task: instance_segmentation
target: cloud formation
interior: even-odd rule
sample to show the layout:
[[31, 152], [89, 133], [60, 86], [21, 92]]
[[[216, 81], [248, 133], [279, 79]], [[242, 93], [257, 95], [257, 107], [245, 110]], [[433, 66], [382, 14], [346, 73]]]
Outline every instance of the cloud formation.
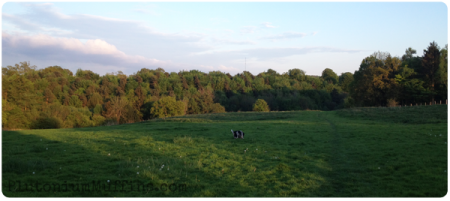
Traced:
[[218, 43], [226, 44], [239, 45], [254, 45], [257, 43], [249, 40], [234, 40], [228, 39], [216, 38], [212, 38], [211, 41]]
[[308, 34], [297, 32], [285, 32], [285, 33], [263, 37], [260, 39], [275, 40], [280, 40], [287, 39], [300, 38], [304, 37]]
[[263, 27], [268, 28], [275, 28], [275, 26], [271, 25], [273, 23], [268, 22], [264, 22], [262, 23], [261, 23]]
[[2, 36], [2, 42], [3, 56], [15, 55], [19, 55], [23, 58], [48, 59], [66, 62], [85, 63], [94, 63], [99, 65], [116, 66], [123, 66], [136, 68], [141, 68], [151, 66], [165, 66], [169, 63], [167, 62], [155, 59], [152, 59], [137, 55], [128, 55], [118, 49], [113, 45], [110, 44], [103, 40], [98, 39], [92, 40], [88, 40], [83, 43], [79, 39], [71, 38], [58, 38], [46, 35], [20, 36], [3, 33]]

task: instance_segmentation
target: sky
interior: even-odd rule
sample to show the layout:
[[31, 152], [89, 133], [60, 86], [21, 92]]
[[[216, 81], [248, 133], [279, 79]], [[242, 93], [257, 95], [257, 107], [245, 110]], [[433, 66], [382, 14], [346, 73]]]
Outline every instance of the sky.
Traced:
[[88, 2], [5, 2], [2, 7], [2, 67], [28, 61], [39, 69], [56, 65], [70, 70], [75, 73], [77, 69], [90, 70], [101, 75], [119, 71], [128, 75], [133, 74], [143, 68], [154, 69], [161, 67], [167, 72], [175, 72], [197, 70], [204, 72], [219, 71], [234, 75], [246, 70], [256, 75], [269, 69], [282, 73], [295, 68], [305, 71], [307, 75], [320, 75], [324, 69], [329, 68], [339, 75], [346, 72], [354, 73], [358, 69], [362, 60], [377, 51], [388, 52], [393, 56], [401, 57], [409, 46], [418, 51], [416, 56], [422, 56], [424, 51], [434, 40], [442, 49], [448, 42], [448, 9], [445, 3], [437, 2], [282, 2], [138, 2], [131, 3], [103, 2], [92, 3]]

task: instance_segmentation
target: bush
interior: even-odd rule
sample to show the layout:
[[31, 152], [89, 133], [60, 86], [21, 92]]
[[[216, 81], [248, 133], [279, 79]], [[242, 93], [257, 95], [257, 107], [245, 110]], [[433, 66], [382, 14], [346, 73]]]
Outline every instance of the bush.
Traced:
[[224, 113], [225, 111], [225, 106], [224, 108], [221, 104], [220, 106], [220, 103], [215, 103], [211, 106], [211, 110], [210, 113]]
[[270, 109], [266, 101], [262, 99], [258, 99], [254, 105], [253, 106], [253, 111], [260, 111], [265, 112], [270, 111]]
[[52, 117], [40, 117], [34, 121], [31, 127], [33, 128], [31, 129], [52, 129], [61, 128], [62, 122], [58, 118]]
[[395, 99], [388, 99], [387, 102], [387, 106], [390, 107], [395, 107], [399, 104], [398, 103]]
[[167, 96], [163, 97], [154, 103], [150, 111], [150, 112], [154, 117], [161, 118], [184, 115], [185, 113], [185, 104], [181, 101], [176, 101], [175, 97]]
[[94, 114], [92, 118], [92, 120], [94, 124], [94, 126], [99, 126], [104, 125], [106, 118], [98, 114]]

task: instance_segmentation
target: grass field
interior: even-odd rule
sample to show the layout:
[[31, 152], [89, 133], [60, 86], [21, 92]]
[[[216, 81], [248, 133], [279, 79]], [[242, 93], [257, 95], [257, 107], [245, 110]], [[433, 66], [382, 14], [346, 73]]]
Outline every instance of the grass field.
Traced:
[[[269, 112], [265, 113], [247, 112], [183, 116], [122, 125], [73, 129], [2, 131], [2, 193], [8, 197], [162, 197], [355, 197], [439, 197], [447, 195], [447, 137], [447, 105], [436, 105], [407, 108], [360, 108], [326, 112], [316, 111]], [[231, 129], [245, 131], [245, 139], [236, 139], [232, 137]]]

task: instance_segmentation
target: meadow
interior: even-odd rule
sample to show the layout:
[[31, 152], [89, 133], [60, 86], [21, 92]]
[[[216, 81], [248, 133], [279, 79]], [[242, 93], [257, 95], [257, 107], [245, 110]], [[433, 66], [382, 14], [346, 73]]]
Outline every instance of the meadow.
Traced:
[[[398, 108], [356, 108], [332, 111], [249, 112], [191, 115], [146, 121], [138, 123], [86, 128], [2, 131], [2, 193], [8, 197], [441, 197], [447, 195], [447, 157], [448, 137], [447, 104]], [[234, 139], [230, 129], [245, 131], [245, 139]]]

